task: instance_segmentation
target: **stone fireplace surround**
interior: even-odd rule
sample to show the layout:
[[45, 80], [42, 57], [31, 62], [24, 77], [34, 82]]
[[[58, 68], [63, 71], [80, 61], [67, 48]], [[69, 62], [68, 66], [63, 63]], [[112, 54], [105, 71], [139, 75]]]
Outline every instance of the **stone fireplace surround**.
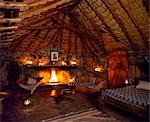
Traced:
[[[20, 79], [16, 82], [20, 85], [19, 86], [23, 88], [31, 91], [31, 93], [32, 95], [34, 91], [38, 86], [43, 85], [50, 85], [56, 88], [56, 86], [57, 86], [68, 85], [63, 83], [62, 84], [60, 83], [57, 84], [53, 83], [55, 84], [51, 83], [51, 84], [47, 82], [48, 83], [39, 82], [44, 78], [42, 77], [38, 77], [34, 78], [30, 77], [32, 75], [30, 74], [28, 75], [31, 75], [27, 77], [21, 80]], [[72, 65], [74, 66], [61, 66], [53, 65], [39, 66], [35, 66], [27, 65], [26, 68], [29, 73], [30, 70], [34, 71], [39, 72], [43, 70], [43, 71], [45, 70], [49, 70], [49, 73], [51, 73], [51, 72], [52, 69], [57, 70], [64, 71], [68, 71], [71, 73], [69, 73], [71, 77], [72, 74], [70, 70], [75, 70], [76, 68], [76, 66]], [[48, 74], [50, 75], [52, 74]]]

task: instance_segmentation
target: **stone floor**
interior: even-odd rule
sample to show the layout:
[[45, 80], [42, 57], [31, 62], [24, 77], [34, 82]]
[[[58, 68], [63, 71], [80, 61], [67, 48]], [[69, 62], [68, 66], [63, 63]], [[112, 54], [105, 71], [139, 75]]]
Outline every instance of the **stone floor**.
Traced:
[[[96, 107], [96, 103], [92, 103], [93, 99], [89, 98], [89, 96], [78, 93], [74, 94], [75, 95], [70, 94], [64, 95], [60, 102], [56, 104], [55, 97], [51, 97], [49, 94], [49, 90], [40, 90], [38, 91], [37, 91], [29, 98], [31, 102], [32, 103], [28, 106], [24, 106], [23, 101], [26, 99], [27, 95], [28, 94], [20, 94], [16, 96], [15, 97], [15, 98], [10, 97], [5, 99], [3, 107], [3, 113], [1, 119], [2, 122], [8, 122], [6, 121], [17, 122], [39, 122], [44, 119], [48, 119], [49, 118], [54, 117], [72, 112], [75, 112], [90, 108]], [[136, 118], [134, 118], [118, 111], [118, 112], [112, 108], [106, 106], [105, 105], [104, 110], [105, 113], [110, 115], [119, 120], [128, 121], [137, 121]]]

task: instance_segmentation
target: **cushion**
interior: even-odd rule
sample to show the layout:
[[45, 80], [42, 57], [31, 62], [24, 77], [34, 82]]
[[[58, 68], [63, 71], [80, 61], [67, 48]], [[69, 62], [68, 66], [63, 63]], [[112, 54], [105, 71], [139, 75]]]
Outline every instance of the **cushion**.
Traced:
[[30, 84], [34, 85], [38, 82], [35, 81], [37, 80], [29, 77], [27, 83]]
[[135, 87], [141, 89], [150, 90], [150, 82], [142, 81], [140, 80], [138, 85]]

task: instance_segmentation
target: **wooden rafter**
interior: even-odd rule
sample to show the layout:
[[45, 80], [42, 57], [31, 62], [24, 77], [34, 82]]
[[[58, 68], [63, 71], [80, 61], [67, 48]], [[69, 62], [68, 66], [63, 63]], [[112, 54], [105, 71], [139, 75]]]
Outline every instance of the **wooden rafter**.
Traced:
[[[88, 50], [91, 52], [92, 56], [94, 59], [95, 60], [97, 60], [97, 58], [95, 54], [95, 50], [91, 49], [92, 45], [91, 47], [91, 42], [89, 45], [90, 40], [84, 39], [86, 45]], [[95, 48], [94, 47], [94, 49], [95, 49]]]
[[33, 53], [37, 53], [36, 52], [39, 48], [42, 42], [40, 40], [40, 42], [36, 47], [33, 52]]
[[56, 36], [56, 40], [55, 40], [57, 43], [58, 48], [59, 46], [59, 41], [60, 43], [59, 39], [60, 41], [59, 37], [61, 33], [61, 29], [59, 27], [59, 31]]
[[[86, 44], [83, 38], [81, 36], [80, 40], [82, 45], [82, 54], [87, 53], [88, 53], [86, 46]], [[90, 53], [91, 53], [91, 52], [90, 51]]]
[[11, 42], [14, 40], [12, 39], [6, 39], [4, 40], [0, 40], [0, 43], [4, 43]]
[[[41, 1], [37, 2], [37, 0], [35, 5], [33, 2], [33, 7], [30, 8], [23, 13], [21, 17], [24, 18], [31, 18], [33, 16], [39, 16], [37, 15], [42, 14], [48, 11], [49, 11], [49, 14], [56, 13], [61, 9], [63, 9], [64, 6], [67, 5], [73, 4], [75, 2], [72, 0], [73, 1], [68, 0], [62, 1], [64, 0], [52, 0], [54, 1], [50, 0], [46, 0], [46, 3], [42, 1], [41, 3]], [[34, 8], [36, 7], [37, 9]]]
[[[16, 40], [15, 41], [15, 45], [13, 42], [14, 45], [12, 51], [14, 51], [18, 48], [20, 43], [26, 39], [27, 39], [28, 33], [27, 33], [25, 34], [24, 34], [21, 36]], [[35, 31], [31, 31], [29, 33], [31, 34]]]
[[31, 45], [39, 34], [40, 33], [39, 29], [33, 37], [35, 38], [31, 40], [30, 38], [30, 42], [28, 46], [25, 50], [25, 52], [28, 52], [28, 50]]
[[44, 34], [43, 40], [45, 40], [49, 33], [51, 29], [48, 29], [48, 30], [45, 35]]
[[73, 4], [74, 2], [75, 1], [70, 1], [72, 2], [65, 3], [61, 5], [59, 5], [53, 9], [50, 9], [43, 13], [38, 16], [35, 16], [31, 18], [31, 17], [26, 19], [26, 21], [27, 21], [29, 25], [33, 25], [37, 24], [37, 23], [42, 21], [43, 20], [49, 19], [52, 15], [53, 12], [58, 11], [56, 12], [61, 11], [61, 8], [62, 10], [64, 5], [68, 6], [69, 4]]
[[[93, 37], [91, 40], [93, 40], [88, 42], [92, 45], [90, 46], [93, 46], [94, 47], [97, 52], [99, 51], [97, 49], [94, 42], [93, 44], [93, 41], [96, 41], [99, 39], [96, 39], [93, 35], [86, 27], [82, 22], [77, 20], [77, 18], [75, 18], [74, 17], [75, 21], [79, 23], [80, 27], [84, 28], [84, 29], [86, 33], [86, 35], [89, 35]], [[71, 17], [72, 19], [74, 18], [73, 17]], [[89, 39], [88, 38], [88, 40], [89, 40]]]
[[[59, 7], [57, 8], [64, 8], [60, 10], [62, 11], [62, 12], [66, 14], [70, 13], [73, 9], [79, 5], [83, 0], [74, 0], [73, 3], [74, 4], [66, 5], [61, 5], [62, 7], [57, 6]], [[71, 1], [70, 3], [72, 3]]]
[[[86, 18], [88, 20], [89, 20], [93, 27], [98, 33], [100, 36], [101, 38], [101, 35], [102, 37], [101, 32], [98, 32], [100, 31], [96, 28], [98, 28], [94, 22], [84, 13], [82, 9], [78, 6], [78, 7], [81, 12]], [[105, 51], [104, 45], [99, 45], [104, 42], [100, 41], [102, 42], [99, 42], [99, 39], [96, 39], [95, 41], [97, 45], [103, 49], [104, 50], [102, 50], [105, 55], [106, 53], [106, 49]]]
[[15, 33], [15, 31], [12, 31], [8, 32], [2, 32], [0, 33], [0, 37], [4, 36], [11, 35]]
[[107, 24], [104, 19], [102, 15], [95, 9], [92, 3], [86, 0], [85, 0], [88, 5], [89, 7], [90, 5], [90, 8], [94, 11], [97, 16], [105, 26], [110, 33], [114, 39], [115, 41], [120, 42], [121, 42], [115, 34]]
[[132, 49], [134, 49], [134, 46], [132, 40], [129, 35], [128, 32], [127, 32], [125, 27], [122, 21], [115, 12], [115, 10], [113, 10], [113, 8], [109, 5], [107, 1], [103, 0], [102, 1], [105, 5], [107, 8], [111, 13], [113, 17], [119, 25], [121, 29], [125, 35], [129, 42], [129, 44], [130, 44]]
[[[83, 32], [78, 28], [74, 27], [74, 26], [69, 24], [65, 22], [63, 24], [63, 28], [68, 29], [66, 30], [70, 30], [78, 34], [79, 35], [83, 36], [85, 38], [89, 39], [93, 39], [93, 37], [89, 35], [88, 35]], [[54, 17], [54, 18], [61, 26], [62, 20], [58, 19], [60, 18]], [[72, 19], [73, 22], [75, 18], [74, 17], [70, 19]], [[59, 27], [60, 27], [60, 26], [59, 25]]]
[[[31, 44], [32, 46], [32, 42], [36, 39], [37, 39], [37, 37], [41, 30], [31, 30], [31, 32], [37, 31], [38, 34], [34, 36], [33, 37], [29, 35], [30, 33], [29, 34], [30, 30], [29, 30], [24, 34], [27, 35], [28, 33], [29, 36], [25, 38], [30, 40], [31, 40], [31, 41], [26, 50], [27, 51], [30, 46]], [[49, 22], [45, 21], [47, 22], [43, 23], [43, 26], [47, 24]], [[19, 44], [21, 41], [21, 39], [18, 43], [18, 46]]]
[[65, 8], [69, 8], [71, 12], [71, 10], [75, 7], [74, 6], [78, 4], [77, 2], [80, 0], [73, 0], [67, 3], [63, 3], [63, 4], [57, 6], [58, 9], [61, 10], [65, 10]]
[[0, 23], [7, 23], [10, 22], [8, 23], [13, 22], [20, 22], [21, 20], [21, 18], [0, 18]]
[[73, 46], [75, 46], [74, 50], [75, 48], [74, 53], [75, 51], [75, 56], [77, 56], [78, 51], [77, 53], [78, 48], [77, 41], [77, 35], [75, 33], [75, 38], [74, 42], [75, 40], [75, 45]]
[[68, 51], [67, 49], [68, 55], [70, 53], [71, 49], [71, 37], [72, 33], [73, 32], [69, 31], [69, 35], [68, 42]]
[[[59, 47], [61, 47], [61, 44], [63, 36], [63, 28], [60, 27], [60, 31], [61, 29], [60, 34]], [[62, 22], [62, 26], [64, 23], [64, 22], [66, 15], [64, 14]]]
[[58, 27], [57, 30], [53, 36], [50, 40], [48, 44], [48, 45], [52, 44], [53, 39], [54, 39], [59, 32], [60, 30]]
[[[92, 33], [85, 26], [83, 23], [81, 23], [81, 21], [78, 21], [78, 19], [70, 15], [70, 18], [72, 18], [72, 21], [74, 20], [75, 21], [78, 22], [79, 26], [85, 29], [84, 29], [86, 33], [86, 35], [92, 36], [93, 37], [92, 40], [96, 40], [94, 39], [94, 36], [92, 36]], [[87, 38], [84, 38], [85, 41], [86, 41], [85, 43], [93, 56], [95, 56], [94, 52], [95, 52], [95, 50], [94, 51], [91, 49], [91, 46], [93, 46], [93, 48], [97, 49], [95, 47], [95, 45], [93, 45], [93, 43], [91, 43], [91, 41], [88, 39]], [[89, 42], [91, 46], [89, 46], [87, 40], [89, 40]], [[83, 36], [82, 36], [83, 34], [79, 37], [83, 39]], [[96, 58], [96, 57], [93, 57]], [[98, 51], [96, 50], [96, 51]]]
[[118, 0], [119, 3], [123, 9], [127, 14], [136, 28], [141, 36], [143, 41], [146, 48], [149, 48], [149, 45], [146, 41], [146, 39], [143, 32], [142, 31], [139, 27], [136, 21], [135, 22], [135, 18], [134, 20], [130, 13], [126, 8], [122, 2], [121, 0]]
[[5, 27], [0, 27], [0, 33], [1, 31], [10, 30], [14, 30], [18, 29], [18, 26], [9, 26]]
[[23, 3], [17, 2], [0, 2], [0, 4], [1, 8], [8, 9], [23, 9], [27, 7], [27, 5]]

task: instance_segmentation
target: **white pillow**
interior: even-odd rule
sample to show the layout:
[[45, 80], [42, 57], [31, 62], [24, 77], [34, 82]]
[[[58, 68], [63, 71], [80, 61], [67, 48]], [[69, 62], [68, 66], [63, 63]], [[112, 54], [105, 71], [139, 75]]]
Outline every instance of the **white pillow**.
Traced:
[[30, 78], [29, 76], [27, 83], [33, 85], [37, 84], [36, 83], [36, 79]]
[[138, 85], [135, 87], [141, 89], [150, 90], [150, 82], [142, 81], [140, 80]]

